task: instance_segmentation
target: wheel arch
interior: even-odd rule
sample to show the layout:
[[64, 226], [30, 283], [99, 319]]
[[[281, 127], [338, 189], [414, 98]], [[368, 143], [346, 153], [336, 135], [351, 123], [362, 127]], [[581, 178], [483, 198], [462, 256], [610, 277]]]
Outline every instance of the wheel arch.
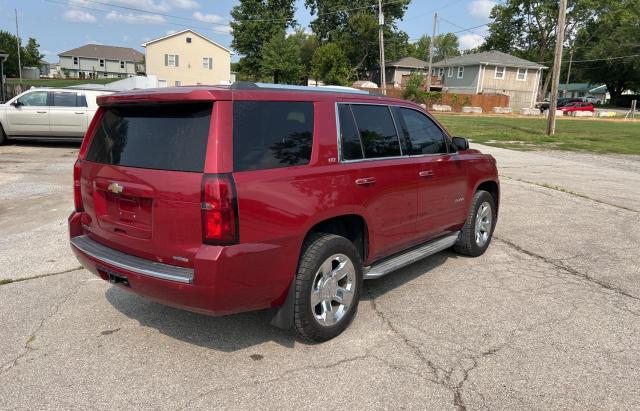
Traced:
[[339, 235], [349, 239], [356, 247], [364, 263], [369, 255], [369, 232], [368, 225], [365, 218], [359, 214], [343, 214], [327, 218], [317, 222], [307, 230], [304, 238], [303, 245], [308, 237], [312, 234], [317, 232]]
[[500, 187], [498, 182], [494, 180], [485, 180], [478, 183], [473, 191], [473, 195], [479, 190], [487, 191], [492, 197], [494, 201], [496, 209], [496, 215], [498, 214], [500, 195]]

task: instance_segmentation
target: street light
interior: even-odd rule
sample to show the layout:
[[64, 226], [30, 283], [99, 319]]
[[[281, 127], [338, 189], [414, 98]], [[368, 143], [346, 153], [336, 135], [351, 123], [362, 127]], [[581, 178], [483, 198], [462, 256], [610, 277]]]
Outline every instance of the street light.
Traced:
[[3, 65], [4, 61], [8, 58], [8, 54], [1, 50], [0, 51], [0, 81], [1, 97], [2, 97], [0, 102], [4, 103], [5, 101], [5, 83], [4, 78]]

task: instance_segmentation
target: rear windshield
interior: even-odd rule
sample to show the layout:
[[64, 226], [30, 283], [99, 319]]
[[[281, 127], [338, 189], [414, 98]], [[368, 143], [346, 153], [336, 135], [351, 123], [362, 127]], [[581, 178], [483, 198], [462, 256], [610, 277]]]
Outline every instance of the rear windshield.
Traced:
[[88, 161], [106, 164], [162, 170], [197, 172], [203, 172], [212, 108], [212, 103], [185, 104], [144, 106], [137, 105], [107, 108], [101, 121], [94, 135], [86, 157]]

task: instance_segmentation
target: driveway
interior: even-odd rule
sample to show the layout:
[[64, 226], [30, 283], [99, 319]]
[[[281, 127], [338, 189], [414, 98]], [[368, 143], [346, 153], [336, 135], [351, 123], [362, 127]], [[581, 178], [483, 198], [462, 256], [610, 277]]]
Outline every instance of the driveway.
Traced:
[[571, 153], [522, 152], [475, 146], [494, 154], [501, 169], [503, 198], [494, 241], [485, 256], [471, 260], [446, 251], [381, 279], [365, 282], [365, 294], [354, 323], [342, 336], [321, 345], [302, 344], [287, 333], [269, 326], [264, 311], [216, 318], [170, 309], [109, 285], [79, 268], [67, 246], [65, 220], [72, 206], [71, 171], [77, 145], [18, 145], [0, 147], [0, 279], [15, 281], [0, 286], [0, 409], [68, 408], [306, 408], [512, 409], [516, 408], [631, 409], [640, 408], [640, 285], [637, 278], [640, 271], [640, 166], [636, 157], [600, 157]]

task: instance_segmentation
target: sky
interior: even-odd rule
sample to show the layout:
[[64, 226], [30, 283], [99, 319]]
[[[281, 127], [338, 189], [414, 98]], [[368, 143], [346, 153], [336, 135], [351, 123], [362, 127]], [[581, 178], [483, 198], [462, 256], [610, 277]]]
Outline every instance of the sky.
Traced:
[[[143, 52], [141, 44], [154, 38], [162, 37], [172, 32], [190, 28], [226, 47], [230, 46], [232, 38], [229, 26], [230, 10], [240, 1], [234, 0], [0, 0], [0, 29], [14, 33], [16, 29], [14, 9], [18, 11], [19, 33], [24, 42], [30, 37], [36, 38], [46, 61], [57, 62], [59, 53], [87, 44], [101, 44], [134, 48]], [[479, 45], [486, 34], [486, 27], [461, 31], [487, 23], [490, 10], [495, 4], [495, 0], [413, 0], [409, 6], [403, 20], [398, 22], [398, 27], [408, 33], [412, 42], [424, 34], [431, 34], [433, 13], [437, 12], [440, 18], [437, 27], [437, 33], [458, 32], [461, 48], [466, 49]], [[308, 27], [312, 17], [304, 5], [304, 0], [296, 0], [296, 21], [303, 27]], [[394, 0], [382, 0], [384, 4]], [[142, 13], [131, 8], [147, 11]], [[237, 55], [232, 59], [237, 62]]]

